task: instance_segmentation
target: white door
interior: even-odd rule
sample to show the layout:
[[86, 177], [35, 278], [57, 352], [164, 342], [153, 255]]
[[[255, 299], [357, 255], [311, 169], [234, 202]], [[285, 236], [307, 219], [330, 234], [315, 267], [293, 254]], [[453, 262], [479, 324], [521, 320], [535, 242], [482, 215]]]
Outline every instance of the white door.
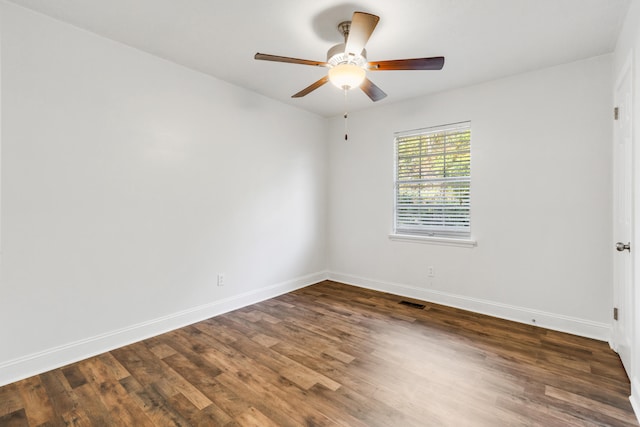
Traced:
[[632, 94], [631, 61], [628, 61], [617, 81], [615, 91], [615, 105], [617, 109], [617, 118], [614, 123], [614, 235], [615, 242], [614, 253], [614, 305], [617, 309], [617, 321], [614, 320], [614, 333], [613, 342], [614, 348], [618, 353], [629, 376], [631, 376], [631, 348], [633, 329], [633, 276], [631, 251], [640, 249], [640, 245], [634, 247], [631, 241], [632, 231], [632, 206], [633, 198], [632, 175], [632, 140], [631, 136], [632, 122], [631, 100]]

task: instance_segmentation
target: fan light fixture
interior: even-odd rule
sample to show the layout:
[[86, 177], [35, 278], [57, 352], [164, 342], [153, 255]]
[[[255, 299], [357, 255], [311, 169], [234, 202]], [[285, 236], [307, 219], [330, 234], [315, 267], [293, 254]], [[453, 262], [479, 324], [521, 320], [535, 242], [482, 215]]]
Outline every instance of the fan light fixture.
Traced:
[[328, 77], [332, 84], [341, 89], [347, 90], [360, 87], [366, 76], [366, 71], [361, 67], [357, 65], [346, 63], [341, 63], [328, 70]]
[[338, 31], [344, 36], [344, 43], [336, 45], [329, 49], [326, 62], [258, 53], [253, 57], [257, 60], [262, 60], [325, 67], [329, 68], [328, 74], [292, 96], [293, 99], [303, 97], [329, 82], [344, 91], [345, 105], [345, 141], [348, 137], [347, 132], [347, 96], [348, 90], [358, 87], [374, 102], [378, 101], [386, 97], [386, 93], [367, 78], [366, 71], [405, 70], [439, 70], [443, 68], [445, 57], [438, 57], [392, 60], [368, 62], [365, 46], [378, 23], [380, 17], [368, 13], [355, 11], [350, 21], [344, 21], [338, 24]]
[[301, 98], [321, 87], [330, 81], [340, 89], [352, 89], [358, 87], [374, 102], [380, 101], [386, 97], [386, 93], [367, 78], [367, 71], [374, 73], [381, 71], [408, 70], [440, 70], [444, 67], [445, 57], [433, 57], [377, 61], [369, 62], [365, 47], [379, 21], [379, 17], [369, 13], [355, 11], [350, 21], [344, 21], [338, 24], [338, 31], [344, 38], [344, 42], [330, 48], [327, 53], [327, 61], [310, 60], [259, 53], [253, 55], [256, 60], [270, 61], [305, 65], [328, 68], [328, 74], [291, 96], [295, 98]]

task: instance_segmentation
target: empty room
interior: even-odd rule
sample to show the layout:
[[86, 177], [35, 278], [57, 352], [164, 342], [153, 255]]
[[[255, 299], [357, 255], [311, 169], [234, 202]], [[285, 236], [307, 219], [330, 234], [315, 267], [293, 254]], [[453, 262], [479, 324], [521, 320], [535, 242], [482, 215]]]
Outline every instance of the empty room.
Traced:
[[640, 2], [629, 0], [429, 0], [372, 1], [68, 0], [0, 0], [0, 426], [639, 426], [640, 405], [640, 293], [635, 292], [640, 259], [633, 243], [640, 242], [640, 149]]

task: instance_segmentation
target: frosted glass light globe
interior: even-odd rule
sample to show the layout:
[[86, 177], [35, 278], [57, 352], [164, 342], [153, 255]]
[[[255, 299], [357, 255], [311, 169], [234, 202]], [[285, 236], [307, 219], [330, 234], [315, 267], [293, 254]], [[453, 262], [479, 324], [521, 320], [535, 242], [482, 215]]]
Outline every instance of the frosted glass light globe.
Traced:
[[343, 63], [344, 64], [339, 64], [328, 70], [329, 81], [337, 87], [341, 89], [352, 89], [361, 85], [366, 76], [366, 71], [361, 67], [353, 64]]

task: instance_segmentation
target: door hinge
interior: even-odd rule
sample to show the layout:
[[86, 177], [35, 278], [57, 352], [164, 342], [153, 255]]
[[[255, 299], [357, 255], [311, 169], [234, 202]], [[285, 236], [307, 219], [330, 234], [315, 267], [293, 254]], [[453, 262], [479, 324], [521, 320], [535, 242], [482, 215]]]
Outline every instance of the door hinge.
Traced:
[[619, 308], [615, 307], [613, 309], [613, 316], [614, 320], [618, 321], [618, 309]]
[[618, 120], [619, 118], [619, 109], [620, 108], [616, 107], [614, 109], [614, 120]]

